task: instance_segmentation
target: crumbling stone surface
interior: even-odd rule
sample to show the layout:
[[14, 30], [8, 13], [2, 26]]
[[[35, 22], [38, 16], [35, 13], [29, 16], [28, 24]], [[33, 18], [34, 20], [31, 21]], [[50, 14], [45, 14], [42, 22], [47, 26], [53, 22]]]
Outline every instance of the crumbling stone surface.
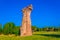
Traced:
[[24, 10], [22, 10], [23, 14], [22, 25], [20, 29], [21, 36], [28, 36], [32, 35], [31, 23], [30, 15], [32, 10], [32, 5], [30, 5], [28, 6], [22, 9]]

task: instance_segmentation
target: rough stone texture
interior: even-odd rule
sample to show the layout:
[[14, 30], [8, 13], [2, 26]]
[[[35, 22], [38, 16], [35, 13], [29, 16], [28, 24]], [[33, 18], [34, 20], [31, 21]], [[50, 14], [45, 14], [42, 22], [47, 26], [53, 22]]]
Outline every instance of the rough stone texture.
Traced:
[[28, 36], [32, 35], [31, 23], [30, 15], [32, 10], [32, 5], [30, 5], [26, 7], [22, 10], [23, 14], [22, 25], [20, 30], [21, 34], [21, 36]]

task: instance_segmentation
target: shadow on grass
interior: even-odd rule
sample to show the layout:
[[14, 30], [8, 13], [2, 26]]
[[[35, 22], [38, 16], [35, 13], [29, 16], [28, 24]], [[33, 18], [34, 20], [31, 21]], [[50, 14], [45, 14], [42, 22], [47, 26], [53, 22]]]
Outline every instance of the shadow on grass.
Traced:
[[36, 35], [40, 35], [44, 36], [53, 37], [60, 38], [60, 34], [33, 34]]

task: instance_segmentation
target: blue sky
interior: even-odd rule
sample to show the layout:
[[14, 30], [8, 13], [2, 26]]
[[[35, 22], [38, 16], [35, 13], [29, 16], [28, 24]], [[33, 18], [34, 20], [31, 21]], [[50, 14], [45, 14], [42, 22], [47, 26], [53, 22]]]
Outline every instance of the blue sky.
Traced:
[[4, 24], [8, 22], [12, 22], [16, 24], [14, 25], [21, 26], [22, 20], [22, 10], [21, 12], [22, 8], [23, 8], [31, 4], [33, 5], [33, 9], [31, 13], [31, 17], [32, 25], [39, 26], [37, 27], [50, 26], [60, 26], [60, 1], [58, 0], [0, 0], [0, 24], [4, 25]]

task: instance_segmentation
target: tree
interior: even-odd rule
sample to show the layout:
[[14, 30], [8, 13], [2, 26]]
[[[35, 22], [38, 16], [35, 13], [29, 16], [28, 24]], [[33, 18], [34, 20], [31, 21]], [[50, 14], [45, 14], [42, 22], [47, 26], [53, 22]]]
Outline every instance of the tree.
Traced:
[[0, 35], [2, 32], [2, 24], [0, 24]]
[[3, 28], [3, 33], [6, 34], [12, 34], [15, 26], [15, 24], [11, 22], [7, 23], [6, 23]]
[[20, 26], [15, 26], [13, 33], [16, 35], [20, 35]]
[[38, 31], [38, 28], [36, 26], [32, 26], [32, 32], [34, 32]]
[[43, 28], [39, 28], [39, 31], [43, 31]]

